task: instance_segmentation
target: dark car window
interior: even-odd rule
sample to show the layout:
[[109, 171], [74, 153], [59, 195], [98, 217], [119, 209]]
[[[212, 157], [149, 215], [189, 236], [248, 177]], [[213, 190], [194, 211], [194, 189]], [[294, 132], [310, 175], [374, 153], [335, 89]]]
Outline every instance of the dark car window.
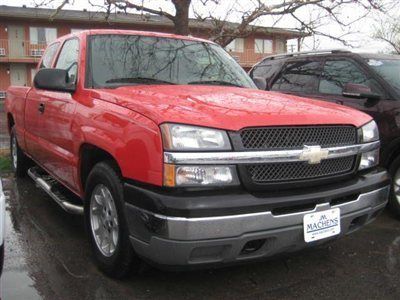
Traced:
[[358, 84], [362, 84], [370, 87], [372, 91], [378, 93], [382, 93], [378, 84], [374, 79], [368, 78], [364, 72], [354, 63], [348, 60], [326, 60], [319, 85], [319, 92], [326, 94], [341, 95], [345, 84], [349, 83]]
[[293, 92], [304, 92], [306, 93], [315, 92], [319, 77], [320, 71], [319, 67], [320, 63], [316, 61], [295, 61], [287, 64], [272, 86], [271, 90]]
[[268, 80], [277, 72], [278, 72], [282, 64], [282, 60], [266, 60], [255, 66], [251, 73], [251, 77], [253, 78], [257, 77], [266, 79], [266, 81], [270, 81]]
[[45, 68], [51, 68], [52, 64], [53, 61], [59, 45], [59, 43], [56, 43], [49, 46], [48, 47], [44, 53], [42, 61], [40, 65], [40, 69]]
[[74, 39], [67, 40], [64, 44], [57, 61], [56, 68], [67, 70], [68, 70], [69, 82], [71, 83], [75, 83], [77, 75], [78, 65], [79, 46], [79, 42], [78, 39], [74, 38]]
[[381, 59], [378, 57], [374, 58], [370, 58], [366, 59], [369, 66], [373, 69], [386, 81], [395, 89], [400, 93], [400, 59], [396, 58], [397, 59]]

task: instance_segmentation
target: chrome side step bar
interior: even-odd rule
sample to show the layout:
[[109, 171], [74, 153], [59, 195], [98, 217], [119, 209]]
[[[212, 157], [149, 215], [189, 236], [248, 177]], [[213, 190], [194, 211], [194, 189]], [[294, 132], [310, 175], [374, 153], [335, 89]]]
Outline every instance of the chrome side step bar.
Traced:
[[84, 213], [83, 205], [79, 205], [71, 203], [63, 193], [58, 189], [57, 190], [57, 185], [61, 185], [56, 180], [46, 173], [45, 173], [38, 167], [33, 167], [28, 170], [28, 174], [35, 182], [37, 186], [41, 188], [59, 205], [66, 211], [69, 213], [81, 215]]

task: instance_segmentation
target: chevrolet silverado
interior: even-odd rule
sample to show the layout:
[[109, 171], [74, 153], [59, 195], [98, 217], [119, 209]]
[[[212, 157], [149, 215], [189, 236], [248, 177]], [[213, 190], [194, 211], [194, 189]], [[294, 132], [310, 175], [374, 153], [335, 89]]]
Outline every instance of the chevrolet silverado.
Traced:
[[33, 87], [9, 87], [6, 100], [7, 120], [11, 138], [12, 165], [17, 177], [26, 173], [66, 211], [84, 215], [86, 227], [96, 263], [108, 276], [123, 277], [130, 270], [138, 270], [143, 259], [161, 267], [208, 267], [256, 260], [322, 243], [352, 232], [373, 220], [386, 205], [390, 184], [388, 172], [378, 167], [379, 141], [377, 126], [370, 116], [356, 110], [334, 104], [273, 92], [257, 90], [253, 82], [232, 57], [216, 44], [199, 38], [147, 32], [111, 30], [90, 30], [62, 37], [50, 44], [38, 65]]

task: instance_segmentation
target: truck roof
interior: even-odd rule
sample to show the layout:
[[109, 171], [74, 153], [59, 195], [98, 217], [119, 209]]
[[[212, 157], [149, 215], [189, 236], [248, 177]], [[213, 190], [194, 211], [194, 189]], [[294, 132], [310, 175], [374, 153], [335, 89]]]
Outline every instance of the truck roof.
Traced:
[[188, 40], [193, 41], [211, 43], [215, 43], [208, 40], [190, 36], [186, 36], [174, 34], [165, 33], [148, 31], [125, 30], [113, 29], [92, 29], [90, 30], [85, 30], [78, 32], [69, 34], [64, 36], [58, 39], [66, 39], [73, 36], [79, 36], [102, 35], [108, 35], [112, 34], [119, 35], [136, 35], [154, 37], [170, 38], [177, 39]]

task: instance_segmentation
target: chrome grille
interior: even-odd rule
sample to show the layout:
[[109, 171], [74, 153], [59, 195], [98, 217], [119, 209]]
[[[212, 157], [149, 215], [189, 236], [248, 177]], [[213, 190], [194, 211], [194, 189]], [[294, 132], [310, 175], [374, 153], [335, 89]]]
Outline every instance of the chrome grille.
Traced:
[[324, 147], [348, 145], [357, 143], [357, 131], [355, 127], [351, 126], [294, 126], [290, 127], [275, 127], [251, 128], [243, 129], [240, 133], [240, 138], [242, 145], [237, 148], [246, 149], [256, 149], [260, 150], [275, 149], [284, 149], [303, 148], [304, 145], [318, 145]]
[[276, 163], [268, 164], [259, 164], [246, 166], [249, 176], [253, 182], [257, 184], [282, 182], [287, 181], [295, 181], [320, 178], [335, 175], [340, 175], [350, 173], [353, 169], [356, 158], [355, 156], [350, 156], [348, 157], [344, 157], [324, 160], [319, 164], [309, 164], [305, 162]]

